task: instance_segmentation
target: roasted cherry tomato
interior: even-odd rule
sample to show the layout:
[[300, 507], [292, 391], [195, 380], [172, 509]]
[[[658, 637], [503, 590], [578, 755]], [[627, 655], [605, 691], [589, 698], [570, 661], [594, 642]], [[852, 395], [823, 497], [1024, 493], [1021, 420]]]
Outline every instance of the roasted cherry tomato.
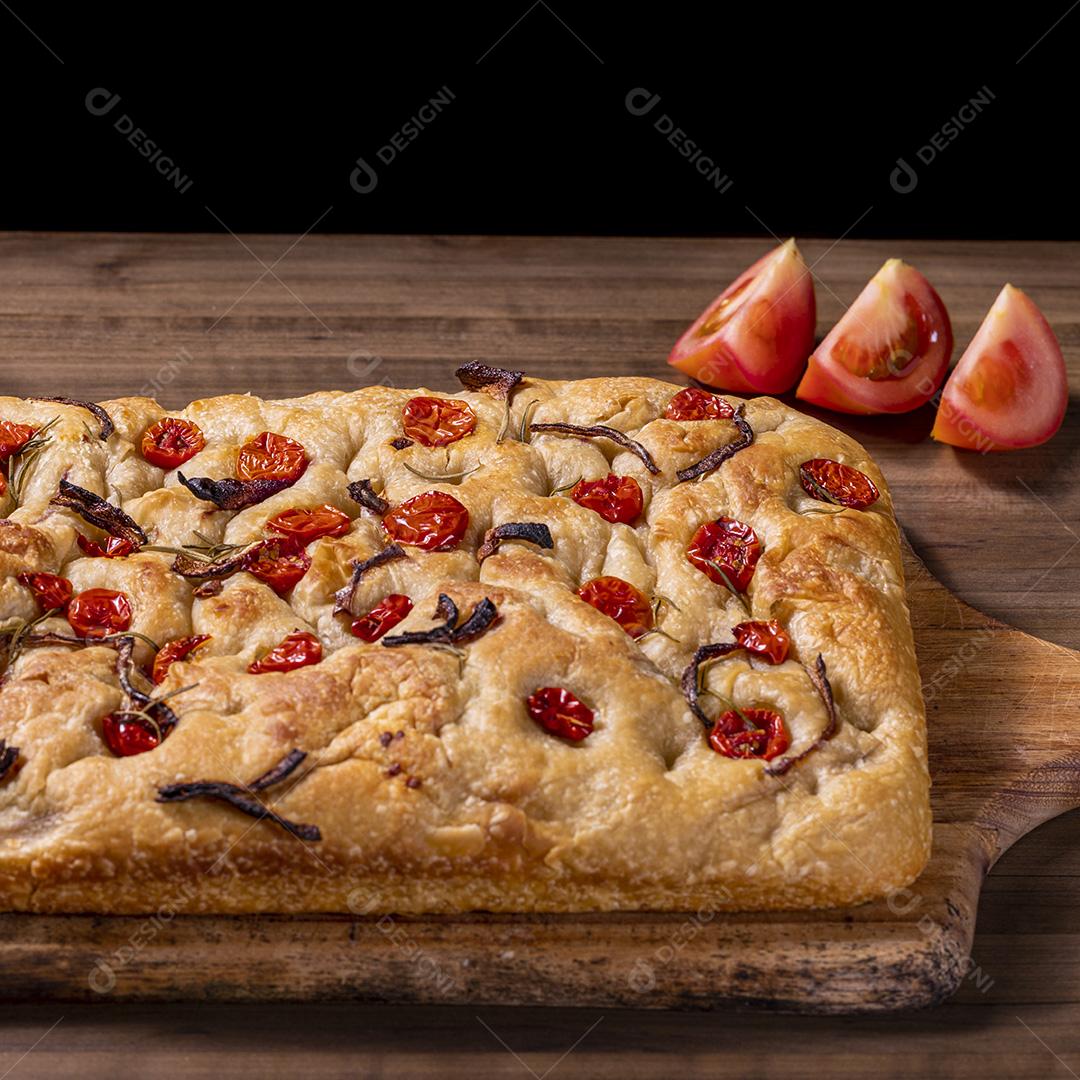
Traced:
[[266, 527], [270, 530], [295, 539], [301, 546], [305, 546], [313, 541], [326, 536], [338, 537], [344, 535], [350, 529], [351, 519], [343, 512], [328, 503], [313, 509], [293, 508], [281, 512], [267, 522]]
[[738, 712], [729, 709], [719, 717], [709, 735], [709, 743], [715, 751], [729, 758], [755, 758], [763, 760], [770, 760], [785, 752], [791, 742], [781, 715], [768, 709], [745, 709]]
[[82, 638], [100, 638], [127, 630], [130, 626], [132, 618], [132, 605], [124, 593], [102, 588], [93, 588], [75, 595], [68, 604], [66, 613], [68, 621], [75, 633]]
[[744, 649], [767, 660], [770, 664], [780, 664], [786, 660], [790, 647], [790, 638], [785, 629], [775, 620], [767, 621], [748, 621], [740, 623], [733, 628], [733, 634], [737, 643]]
[[173, 663], [185, 659], [206, 642], [210, 640], [210, 635], [195, 635], [178, 638], [167, 643], [156, 653], [152, 668], [152, 680], [155, 685], [162, 683], [165, 679], [169, 670]]
[[310, 556], [290, 538], [265, 542], [250, 554], [244, 564], [244, 568], [254, 576], [268, 585], [279, 595], [286, 593], [300, 581], [310, 568], [312, 561]]
[[81, 534], [77, 534], [77, 545], [83, 553], [91, 557], [117, 558], [126, 556], [138, 550], [137, 545], [131, 541], [120, 537], [108, 536], [103, 545]]
[[418, 547], [424, 550], [450, 550], [460, 543], [468, 528], [469, 512], [455, 497], [440, 491], [431, 491], [414, 496], [388, 512], [383, 519], [384, 528], [391, 539], [401, 544]]
[[404, 435], [427, 447], [438, 447], [450, 444], [472, 433], [476, 427], [477, 419], [471, 407], [464, 401], [422, 396], [409, 399], [402, 411], [402, 426]]
[[287, 636], [260, 659], [252, 662], [248, 669], [248, 673], [286, 672], [305, 666], [318, 663], [322, 658], [322, 646], [318, 638], [309, 632], [297, 632]]
[[647, 598], [632, 584], [616, 576], [604, 576], [590, 580], [578, 590], [578, 594], [584, 601], [614, 620], [633, 638], [638, 638], [654, 626], [653, 611]]
[[154, 749], [159, 745], [161, 740], [157, 731], [142, 718], [130, 713], [118, 712], [106, 715], [102, 720], [102, 732], [103, 738], [110, 751], [117, 757], [134, 756]]
[[816, 499], [860, 510], [867, 508], [879, 499], [879, 491], [869, 477], [855, 468], [830, 459], [812, 459], [800, 464], [800, 482], [805, 491]]
[[187, 419], [165, 417], [149, 427], [142, 436], [141, 451], [143, 458], [153, 465], [166, 470], [174, 469], [188, 461], [205, 447], [205, 439], [199, 427]]
[[735, 519], [722, 517], [715, 521], [704, 524], [695, 533], [687, 550], [687, 559], [717, 584], [733, 586], [738, 592], [746, 592], [763, 549], [751, 526]]
[[1006, 284], [945, 385], [932, 435], [938, 441], [978, 451], [997, 451], [1035, 446], [1047, 441], [1061, 426], [1068, 402], [1068, 383], [1063, 355], [1055, 335], [1039, 308], [1022, 291]]
[[911, 266], [892, 258], [879, 270], [810, 357], [808, 367], [796, 392], [799, 398], [839, 412], [860, 414], [901, 413], [915, 409], [933, 396], [944, 378], [954, 341], [946, 308], [926, 278]]
[[401, 594], [388, 594], [377, 605], [364, 615], [354, 619], [351, 624], [351, 631], [353, 635], [366, 642], [375, 642], [405, 618], [413, 608], [413, 603], [409, 597]]
[[813, 279], [793, 240], [788, 240], [752, 265], [725, 289], [677, 342], [667, 361], [688, 375], [704, 383], [736, 391], [759, 393], [780, 393], [792, 387], [813, 347], [816, 317]]
[[641, 515], [643, 504], [642, 493], [638, 482], [632, 477], [609, 473], [604, 479], [592, 481], [580, 480], [570, 492], [570, 498], [580, 505], [592, 510], [611, 523], [632, 523]]
[[304, 447], [300, 443], [280, 434], [264, 431], [243, 445], [237, 453], [236, 475], [240, 480], [280, 479], [295, 483], [305, 472], [308, 462]]
[[0, 422], [0, 462], [5, 461], [12, 455], [18, 452], [36, 433], [38, 429], [28, 425], [5, 420]]
[[679, 421], [696, 421], [710, 419], [725, 419], [733, 417], [736, 411], [723, 397], [689, 386], [675, 394], [666, 408], [662, 418]]
[[594, 712], [567, 690], [557, 687], [540, 688], [527, 698], [527, 709], [532, 719], [549, 733], [577, 742], [589, 736], [594, 731]]
[[44, 572], [20, 573], [17, 580], [31, 590], [39, 607], [42, 612], [65, 609], [73, 596], [73, 587], [71, 581], [63, 577]]

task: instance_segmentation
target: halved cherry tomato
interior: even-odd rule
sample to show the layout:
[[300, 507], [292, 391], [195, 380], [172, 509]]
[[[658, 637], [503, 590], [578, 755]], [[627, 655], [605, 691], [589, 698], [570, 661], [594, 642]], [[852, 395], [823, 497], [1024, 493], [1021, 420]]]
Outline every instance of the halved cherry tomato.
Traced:
[[160, 743], [158, 732], [144, 720], [131, 713], [109, 713], [102, 720], [102, 731], [103, 739], [111, 752], [118, 757], [134, 756], [155, 749]]
[[282, 479], [295, 483], [306, 471], [308, 460], [303, 445], [283, 435], [264, 431], [240, 447], [237, 458], [236, 471], [237, 478], [244, 480], [269, 479]]
[[642, 512], [643, 498], [639, 483], [632, 477], [609, 473], [604, 479], [592, 481], [580, 480], [570, 492], [570, 499], [582, 506], [592, 510], [611, 523], [633, 523]]
[[364, 615], [352, 620], [351, 631], [353, 635], [366, 642], [375, 642], [405, 618], [413, 608], [413, 603], [409, 597], [401, 594], [388, 594], [377, 605]]
[[428, 447], [445, 446], [470, 434], [476, 428], [477, 418], [471, 407], [464, 401], [421, 396], [410, 399], [402, 409], [402, 426], [404, 435]]
[[383, 519], [383, 526], [390, 538], [401, 544], [418, 547], [424, 550], [450, 550], [458, 545], [466, 533], [469, 522], [469, 512], [455, 497], [440, 491], [431, 491], [414, 496], [388, 512]]
[[124, 593], [102, 588], [94, 588], [82, 592], [73, 597], [68, 605], [66, 613], [68, 621], [76, 635], [83, 638], [100, 638], [127, 630], [130, 626], [132, 618], [132, 607], [129, 599]]
[[5, 420], [0, 422], [0, 462], [5, 461], [12, 455], [18, 452], [36, 433], [38, 429], [30, 425]]
[[31, 590], [41, 611], [64, 610], [73, 596], [73, 586], [70, 580], [50, 573], [35, 572], [33, 573], [20, 573], [17, 578], [19, 582]]
[[172, 664], [178, 661], [186, 659], [191, 653], [210, 640], [210, 635], [203, 634], [182, 637], [166, 643], [155, 655], [152, 668], [152, 680], [155, 685], [162, 683], [165, 679]]
[[604, 576], [590, 580], [578, 590], [578, 597], [614, 620], [633, 638], [638, 638], [654, 626], [653, 611], [647, 598], [632, 584], [616, 576]]
[[943, 380], [954, 343], [948, 312], [935, 290], [921, 273], [896, 258], [884, 264], [810, 357], [808, 368], [796, 392], [799, 398], [839, 412], [860, 414], [901, 413], [915, 409], [932, 397]]
[[81, 534], [77, 534], [77, 544], [81, 551], [88, 556], [93, 557], [118, 558], [126, 556], [138, 550], [137, 545], [131, 541], [120, 537], [108, 536], [105, 541], [104, 548], [100, 543]]
[[709, 743], [715, 751], [729, 758], [770, 760], [785, 752], [790, 744], [790, 739], [780, 714], [768, 709], [745, 709], [738, 712], [729, 709], [719, 717], [709, 735]]
[[284, 538], [280, 541], [272, 540], [263, 542], [260, 547], [251, 552], [245, 561], [243, 568], [260, 580], [267, 584], [279, 595], [286, 593], [300, 581], [311, 567], [312, 559], [292, 538]]
[[144, 459], [153, 465], [166, 470], [174, 469], [188, 461], [205, 447], [205, 439], [199, 427], [191, 421], [179, 418], [165, 417], [153, 424], [144, 432], [141, 442], [141, 452]]
[[753, 264], [726, 288], [677, 342], [667, 362], [706, 385], [754, 393], [780, 393], [792, 387], [813, 347], [816, 318], [813, 279], [793, 240], [788, 240]]
[[775, 620], [766, 621], [748, 621], [740, 623], [733, 628], [733, 634], [737, 643], [744, 649], [767, 660], [770, 664], [780, 664], [786, 660], [790, 647], [790, 638], [785, 629]]
[[1046, 441], [1061, 427], [1068, 401], [1068, 381], [1061, 348], [1050, 326], [1035, 303], [1022, 291], [1006, 284], [946, 383], [932, 434], [933, 438], [955, 446], [983, 451], [996, 451], [1036, 446]]
[[7, 476], [0, 470], [0, 498], [6, 495], [8, 488]]
[[260, 659], [252, 662], [247, 669], [249, 673], [257, 674], [269, 672], [285, 672], [320, 662], [322, 658], [322, 644], [315, 635], [307, 632], [298, 632], [288, 635]]
[[704, 524], [696, 531], [687, 550], [687, 559], [716, 583], [725, 586], [729, 583], [739, 592], [746, 592], [763, 549], [754, 531], [749, 525], [730, 517], [721, 517], [715, 521]]
[[288, 509], [278, 514], [266, 523], [267, 528], [295, 539], [301, 546], [305, 546], [313, 541], [326, 536], [338, 537], [347, 533], [352, 522], [348, 515], [332, 505], [326, 504], [313, 509], [297, 508]]
[[526, 703], [530, 717], [545, 730], [550, 733], [575, 742], [582, 741], [594, 731], [594, 712], [567, 690], [557, 687], [544, 687], [529, 696]]
[[694, 387], [688, 387], [675, 394], [668, 404], [663, 415], [665, 419], [680, 421], [697, 421], [709, 419], [730, 419], [735, 413], [734, 408], [722, 397]]
[[865, 509], [878, 500], [880, 494], [873, 481], [858, 469], [830, 459], [812, 459], [800, 464], [800, 482], [805, 491], [816, 499], [860, 510]]

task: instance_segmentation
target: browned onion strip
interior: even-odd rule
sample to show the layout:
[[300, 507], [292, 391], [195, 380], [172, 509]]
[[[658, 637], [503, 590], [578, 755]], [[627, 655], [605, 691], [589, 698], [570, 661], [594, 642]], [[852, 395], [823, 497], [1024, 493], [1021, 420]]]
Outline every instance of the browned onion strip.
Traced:
[[583, 438], [605, 438], [633, 453], [641, 460], [650, 473], [658, 476], [661, 472], [647, 449], [641, 444], [618, 430], [602, 425], [581, 426], [558, 422], [530, 424], [530, 432], [547, 432], [565, 434]]
[[127, 541], [138, 548], [147, 543], [147, 536], [138, 524], [121, 509], [95, 494], [66, 480], [60, 479], [58, 493], [50, 500], [51, 504], [72, 510], [89, 523], [113, 536]]
[[149, 695], [135, 687], [131, 681], [134, 668], [133, 655], [135, 641], [133, 637], [125, 636], [119, 639], [116, 644], [117, 655], [115, 668], [119, 682], [126, 695], [138, 708], [152, 716], [163, 736], [178, 724], [179, 719], [167, 704], [161, 701], [156, 701]]
[[207, 579], [219, 579], [227, 577], [245, 568], [250, 556], [265, 545], [266, 541], [255, 541], [248, 544], [236, 547], [215, 559], [208, 559], [195, 554], [181, 551], [177, 554], [171, 567], [173, 571], [186, 578]]
[[224, 510], [239, 510], [262, 502], [272, 495], [291, 486], [295, 480], [282, 478], [267, 478], [244, 481], [230, 478], [216, 480], [205, 477], [188, 478], [178, 471], [177, 480], [198, 499], [211, 502]]
[[514, 389], [525, 377], [525, 371], [512, 370], [486, 365], [476, 360], [465, 364], [455, 370], [455, 374], [466, 390], [486, 393], [497, 400], [506, 401]]
[[713, 471], [740, 451], [750, 446], [754, 439], [754, 431], [744, 416], [744, 405], [740, 405], [731, 419], [740, 432], [740, 437], [723, 447], [717, 449], [695, 464], [677, 471], [676, 476], [680, 482], [692, 480]]
[[681, 688], [685, 699], [693, 714], [704, 724], [707, 729], [711, 730], [714, 722], [702, 710], [699, 702], [698, 673], [700, 666], [705, 663], [725, 656], [742, 647], [735, 642], [706, 644], [700, 647], [694, 653], [690, 663], [684, 670], [681, 679]]
[[390, 440], [390, 445], [396, 450], [406, 449], [413, 444], [414, 441], [404, 436], [400, 436]]
[[20, 750], [16, 747], [11, 746], [7, 746], [6, 741], [0, 738], [0, 783], [5, 779], [19, 757]]
[[828, 717], [828, 723], [814, 743], [794, 757], [785, 757], [765, 768], [766, 775], [781, 776], [834, 736], [838, 727], [838, 720], [831, 685], [826, 674], [826, 666], [821, 654], [818, 654], [814, 666], [805, 668], [808, 676], [822, 700]]
[[514, 539], [527, 541], [543, 549], [553, 549], [553, 541], [549, 528], [546, 524], [533, 522], [514, 522], [500, 525], [486, 531], [482, 544], [477, 552], [477, 560], [481, 563], [498, 549], [501, 541]]
[[390, 504], [375, 492], [370, 479], [363, 479], [348, 484], [347, 489], [350, 498], [366, 509], [380, 515], [386, 514], [390, 508]]
[[197, 798], [207, 798], [225, 802], [241, 812], [258, 820], [268, 820], [303, 841], [316, 842], [322, 839], [318, 826], [295, 823], [278, 814], [254, 797], [254, 792], [261, 791], [287, 778], [307, 756], [304, 752], [294, 749], [280, 762], [254, 781], [243, 787], [231, 783], [215, 781], [199, 781], [170, 785], [159, 789], [156, 801], [160, 803], [175, 803]]
[[115, 432], [115, 426], [109, 414], [100, 406], [94, 403], [79, 400], [61, 396], [33, 396], [28, 399], [31, 400], [54, 403], [83, 408], [89, 411], [100, 423], [99, 439], [104, 442]]
[[499, 617], [495, 605], [489, 598], [485, 598], [475, 606], [472, 613], [461, 626], [457, 626], [459, 611], [453, 600], [445, 594], [439, 594], [435, 616], [446, 619], [444, 624], [425, 631], [414, 631], [382, 638], [382, 645], [390, 647], [413, 644], [439, 644], [458, 645], [473, 641], [481, 636], [497, 622]]
[[353, 609], [357, 587], [366, 572], [394, 560], [408, 557], [403, 548], [395, 542], [377, 552], [366, 560], [353, 562], [353, 570], [349, 583], [335, 593], [334, 614], [346, 612], [357, 618], [364, 613]]

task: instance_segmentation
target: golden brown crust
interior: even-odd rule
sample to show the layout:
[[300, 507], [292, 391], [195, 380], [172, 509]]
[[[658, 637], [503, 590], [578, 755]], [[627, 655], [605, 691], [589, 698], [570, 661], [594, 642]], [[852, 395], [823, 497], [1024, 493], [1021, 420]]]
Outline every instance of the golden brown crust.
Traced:
[[[187, 476], [231, 477], [237, 446], [266, 429], [303, 442], [312, 464], [295, 486], [236, 513], [200, 501], [138, 453], [140, 434], [164, 412], [147, 398], [103, 403], [118, 427], [106, 444], [88, 437], [84, 409], [0, 398], [0, 419], [37, 424], [60, 418], [26, 482], [20, 507], [0, 503], [0, 619], [33, 618], [36, 605], [14, 576], [23, 571], [62, 572], [75, 586], [120, 588], [133, 599], [135, 631], [161, 642], [197, 632], [212, 639], [187, 662], [174, 664], [163, 690], [199, 683], [173, 702], [181, 723], [155, 751], [116, 759], [101, 741], [101, 718], [123, 702], [110, 647], [28, 649], [13, 664], [0, 694], [0, 739], [20, 749], [19, 767], [0, 782], [0, 907], [19, 910], [137, 912], [172, 904], [189, 912], [546, 910], [811, 907], [859, 902], [908, 884], [926, 864], [930, 837], [925, 722], [889, 492], [874, 462], [852, 439], [767, 397], [745, 402], [755, 443], [697, 482], [677, 483], [674, 474], [737, 436], [729, 421], [675, 422], [661, 417], [677, 387], [642, 377], [561, 382], [527, 379], [513, 393], [509, 435], [498, 444], [504, 404], [485, 392], [455, 392], [479, 417], [476, 432], [444, 448], [396, 447], [402, 404], [417, 392], [382, 387], [275, 402], [240, 395], [198, 401], [179, 414], [200, 424], [207, 447], [182, 468]], [[728, 640], [744, 609], [684, 557], [695, 528], [724, 514], [752, 524], [765, 549], [747, 596], [755, 618], [779, 618], [792, 634], [792, 659], [772, 668], [736, 653], [708, 669], [708, 686], [738, 704], [782, 711], [797, 753], [814, 742], [827, 724], [825, 708], [802, 666], [824, 656], [841, 720], [837, 735], [783, 776], [767, 776], [762, 761], [725, 759], [713, 751], [679, 691], [679, 676], [699, 644]], [[217, 596], [197, 597], [166, 554], [147, 551], [121, 559], [86, 558], [75, 545], [76, 531], [101, 536], [70, 511], [48, 505], [62, 476], [122, 506], [160, 546], [190, 544], [195, 532], [234, 545], [259, 539], [267, 519], [284, 509], [332, 504], [354, 519], [348, 534], [311, 543], [312, 568], [285, 599], [245, 571], [228, 578]], [[393, 592], [411, 595], [416, 607], [396, 631], [429, 629], [438, 593], [450, 595], [464, 614], [488, 597], [502, 616], [497, 627], [455, 654], [419, 644], [394, 648], [359, 642], [332, 606], [352, 567], [387, 543], [378, 518], [348, 498], [347, 484], [365, 477], [394, 505], [423, 491], [447, 490], [470, 510], [469, 531], [457, 551], [408, 554], [366, 573], [357, 588], [358, 611]], [[323, 840], [308, 844], [218, 802], [158, 803], [158, 788], [195, 779], [248, 783], [296, 747], [309, 754], [299, 770], [267, 796], [285, 818], [318, 825]], [[649, 596], [664, 596], [663, 631], [636, 642], [574, 592], [600, 574], [623, 577]], [[826, 513], [799, 486], [798, 465], [813, 456], [838, 459], [867, 473], [882, 493], [870, 510]], [[639, 525], [612, 524], [553, 490], [610, 472], [634, 476], [646, 498]], [[523, 701], [541, 686], [565, 686], [595, 710], [596, 730], [580, 745], [552, 737], [528, 718]], [[534, 421], [613, 426], [643, 444], [662, 471], [654, 477], [636, 455], [609, 442], [538, 433], [527, 444], [516, 437], [528, 408]], [[324, 661], [286, 674], [247, 675], [249, 662], [296, 629], [319, 635]], [[517, 520], [546, 523], [554, 549], [509, 540], [481, 564], [474, 557], [487, 528]], [[404, 466], [434, 475], [473, 472], [452, 483], [421, 479]]]

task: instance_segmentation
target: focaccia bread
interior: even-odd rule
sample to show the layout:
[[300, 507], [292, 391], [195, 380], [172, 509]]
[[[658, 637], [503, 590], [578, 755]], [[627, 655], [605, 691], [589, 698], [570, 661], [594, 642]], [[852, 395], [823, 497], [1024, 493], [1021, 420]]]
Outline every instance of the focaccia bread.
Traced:
[[465, 389], [449, 394], [376, 387], [276, 401], [236, 395], [205, 399], [171, 415], [145, 397], [101, 403], [0, 398], [0, 666], [0, 909], [136, 913], [168, 905], [185, 912], [709, 910], [835, 906], [882, 896], [913, 881], [929, 858], [930, 828], [925, 721], [890, 495], [874, 462], [853, 439], [768, 397], [743, 401], [640, 377], [548, 382], [474, 364], [457, 372]]

